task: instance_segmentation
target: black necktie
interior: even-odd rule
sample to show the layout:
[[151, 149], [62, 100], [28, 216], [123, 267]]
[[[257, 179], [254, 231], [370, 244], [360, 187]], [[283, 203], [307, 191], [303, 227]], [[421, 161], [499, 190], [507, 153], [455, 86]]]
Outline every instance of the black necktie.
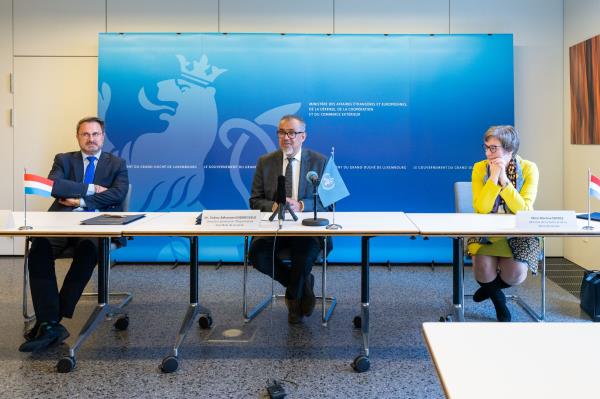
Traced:
[[287, 158], [288, 162], [285, 172], [285, 181], [286, 197], [287, 197], [291, 198], [293, 193], [293, 183], [292, 162], [296, 159], [293, 157], [289, 157]]

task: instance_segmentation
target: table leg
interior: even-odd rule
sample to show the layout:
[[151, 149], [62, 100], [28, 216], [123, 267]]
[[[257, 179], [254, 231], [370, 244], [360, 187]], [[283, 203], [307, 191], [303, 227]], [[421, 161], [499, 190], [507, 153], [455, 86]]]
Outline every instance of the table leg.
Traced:
[[370, 368], [369, 351], [369, 280], [370, 238], [372, 237], [362, 237], [361, 240], [361, 316], [360, 323], [355, 323], [355, 325], [359, 324], [361, 328], [362, 341], [362, 350], [360, 355], [355, 358], [352, 364], [353, 369], [358, 372], [365, 372]]
[[57, 371], [64, 373], [72, 371], [75, 367], [76, 363], [76, 354], [81, 345], [85, 342], [101, 321], [105, 319], [108, 314], [123, 314], [122, 310], [116, 307], [109, 306], [109, 282], [110, 260], [110, 238], [102, 237], [99, 240], [98, 282], [98, 303], [80, 331], [77, 340], [69, 349], [69, 355], [61, 358], [57, 364]]
[[458, 237], [453, 239], [453, 302], [451, 315], [448, 319], [453, 318], [458, 321], [464, 321], [464, 238]]
[[163, 373], [170, 373], [178, 370], [179, 361], [178, 357], [179, 353], [179, 349], [197, 316], [202, 313], [204, 319], [200, 318], [200, 326], [203, 328], [209, 328], [212, 323], [210, 313], [199, 305], [199, 281], [198, 258], [198, 237], [194, 236], [190, 238], [190, 303], [186, 312], [184, 319], [181, 324], [175, 343], [169, 355], [162, 359], [160, 368]]

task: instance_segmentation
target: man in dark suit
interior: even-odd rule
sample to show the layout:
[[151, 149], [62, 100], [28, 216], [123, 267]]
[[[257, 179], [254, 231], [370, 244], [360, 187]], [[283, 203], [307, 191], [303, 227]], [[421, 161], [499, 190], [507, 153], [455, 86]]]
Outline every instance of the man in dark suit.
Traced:
[[[312, 187], [305, 178], [308, 171], [315, 171], [321, 176], [327, 159], [320, 153], [307, 149], [303, 149], [302, 145], [306, 139], [305, 123], [299, 116], [287, 115], [280, 120], [277, 133], [280, 149], [259, 158], [255, 171], [250, 199], [250, 208], [272, 213], [277, 208], [276, 197], [278, 175], [286, 175], [286, 200], [293, 212], [313, 211], [313, 202]], [[288, 308], [288, 322], [292, 324], [301, 322], [303, 316], [310, 316], [315, 308], [314, 277], [311, 273], [312, 267], [321, 252], [321, 239], [314, 237], [278, 237], [275, 243], [275, 264], [273, 264], [273, 253], [274, 237], [253, 237], [249, 253], [249, 260], [257, 270], [270, 276], [274, 273], [274, 279], [281, 283], [286, 289], [285, 301]], [[284, 265], [278, 255], [283, 252], [290, 253], [291, 267]], [[316, 205], [321, 212], [326, 210], [319, 200]], [[328, 250], [332, 247], [328, 244]]]
[[[30, 352], [42, 350], [53, 344], [63, 342], [70, 334], [60, 322], [63, 317], [71, 318], [80, 297], [93, 272], [98, 260], [98, 240], [94, 238], [69, 238], [33, 238], [28, 260], [32, 301], [36, 316], [36, 322], [33, 328], [24, 335], [26, 340], [18, 349], [23, 352]], [[77, 123], [76, 136], [81, 150], [56, 155], [48, 178], [53, 181], [52, 196], [56, 199], [48, 210], [60, 212], [81, 211], [123, 211], [122, 204], [126, 196], [129, 185], [127, 167], [124, 160], [109, 153], [102, 152], [105, 134], [103, 121], [95, 117], [87, 117]], [[69, 247], [73, 248], [73, 260], [59, 293], [55, 271], [55, 259]]]

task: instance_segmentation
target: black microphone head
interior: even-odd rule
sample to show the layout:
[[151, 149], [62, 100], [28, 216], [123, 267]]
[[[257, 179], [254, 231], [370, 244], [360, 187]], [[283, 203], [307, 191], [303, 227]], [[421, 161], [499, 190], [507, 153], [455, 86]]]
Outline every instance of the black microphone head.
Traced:
[[313, 171], [309, 171], [306, 176], [307, 181], [312, 184], [317, 184], [319, 180], [319, 176], [318, 176], [317, 172]]
[[278, 176], [277, 184], [276, 201], [278, 204], [284, 204], [286, 201], [286, 189], [285, 187], [286, 179], [284, 175], [279, 175], [281, 176]]

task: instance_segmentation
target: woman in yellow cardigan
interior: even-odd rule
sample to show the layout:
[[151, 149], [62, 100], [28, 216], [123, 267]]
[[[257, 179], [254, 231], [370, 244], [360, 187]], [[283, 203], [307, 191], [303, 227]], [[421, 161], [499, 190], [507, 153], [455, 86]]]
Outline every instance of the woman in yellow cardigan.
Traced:
[[[520, 143], [518, 131], [513, 126], [492, 126], [485, 133], [483, 147], [485, 151], [486, 159], [475, 164], [472, 173], [473, 206], [476, 213], [515, 213], [521, 210], [532, 210], [537, 193], [539, 174], [537, 166], [532, 162], [523, 159], [516, 155]], [[481, 287], [474, 293], [473, 300], [479, 302], [489, 299], [493, 302], [498, 321], [506, 322], [511, 320], [511, 315], [506, 303], [506, 298], [502, 289], [522, 283], [526, 279], [528, 267], [536, 273], [540, 248], [538, 239], [534, 237], [523, 238], [477, 237], [468, 240], [468, 252], [472, 256], [474, 277]]]

